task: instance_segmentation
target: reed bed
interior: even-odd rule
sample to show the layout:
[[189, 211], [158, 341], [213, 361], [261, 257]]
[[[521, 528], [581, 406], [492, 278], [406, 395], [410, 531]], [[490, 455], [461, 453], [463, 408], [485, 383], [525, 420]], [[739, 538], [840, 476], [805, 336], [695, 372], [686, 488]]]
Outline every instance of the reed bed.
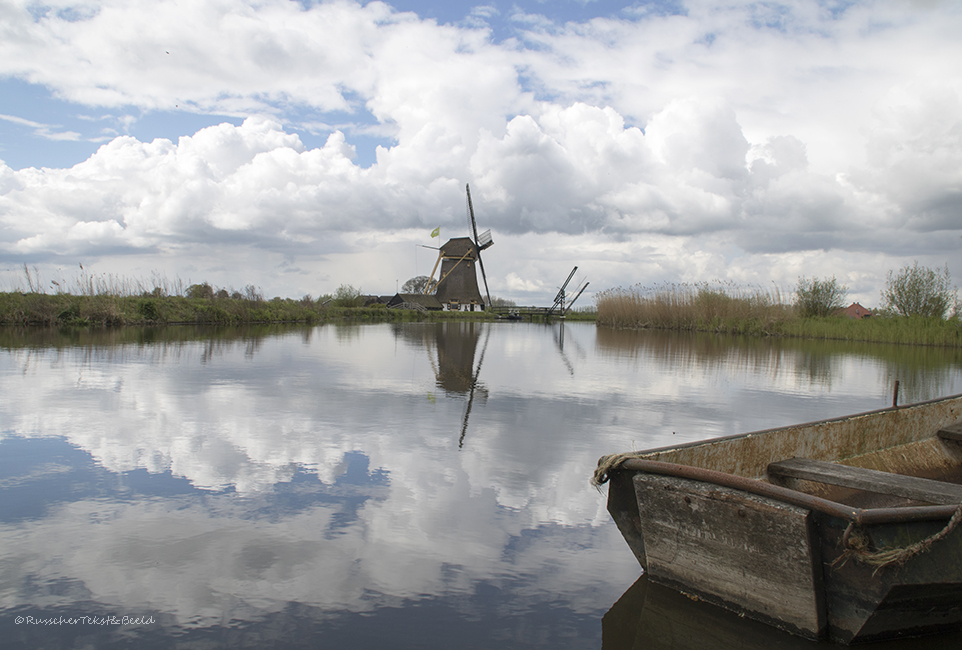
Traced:
[[768, 291], [758, 287], [738, 287], [732, 283], [716, 282], [674, 283], [652, 286], [636, 285], [632, 287], [611, 289], [599, 293], [596, 297], [598, 324], [607, 326], [743, 333], [747, 334], [769, 332], [776, 324], [793, 317], [793, 307], [783, 304], [781, 293], [776, 287]]
[[730, 283], [667, 284], [650, 287], [639, 285], [626, 289], [616, 288], [599, 293], [596, 298], [599, 325], [621, 328], [639, 328], [795, 337], [805, 338], [950, 347], [962, 347], [962, 324], [958, 315], [946, 320], [934, 317], [908, 317], [880, 314], [867, 319], [857, 320], [842, 316], [802, 317], [798, 309], [784, 300], [782, 292], [776, 288], [767, 291], [756, 287], [742, 288]]

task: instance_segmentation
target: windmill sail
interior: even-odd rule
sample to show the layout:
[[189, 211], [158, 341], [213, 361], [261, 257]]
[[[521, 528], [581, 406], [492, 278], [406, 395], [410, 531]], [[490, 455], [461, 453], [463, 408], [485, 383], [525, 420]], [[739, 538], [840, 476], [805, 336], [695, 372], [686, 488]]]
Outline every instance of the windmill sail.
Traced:
[[479, 250], [483, 250], [493, 245], [493, 240], [490, 229], [485, 231], [478, 237], [477, 242]]
[[481, 256], [481, 251], [493, 245], [493, 240], [490, 230], [485, 231], [479, 238], [471, 197], [469, 184], [466, 184], [466, 192], [469, 217], [477, 251], [478, 264], [481, 270], [483, 280], [485, 287], [485, 292], [487, 299], [487, 305], [491, 305], [491, 299], [486, 278], [486, 274]]

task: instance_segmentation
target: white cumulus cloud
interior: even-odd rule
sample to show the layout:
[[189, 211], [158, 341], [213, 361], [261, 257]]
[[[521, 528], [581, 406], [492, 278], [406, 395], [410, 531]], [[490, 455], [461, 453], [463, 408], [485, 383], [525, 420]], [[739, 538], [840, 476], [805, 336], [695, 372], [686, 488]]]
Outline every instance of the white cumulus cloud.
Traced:
[[[397, 268], [401, 248], [373, 251], [349, 244], [352, 235], [416, 233], [442, 225], [453, 235], [465, 230], [464, 183], [472, 183], [479, 220], [505, 249], [516, 236], [553, 234], [613, 251], [629, 241], [661, 277], [677, 278], [676, 250], [697, 251], [711, 277], [734, 278], [752, 268], [773, 278], [793, 259], [812, 259], [799, 269], [808, 275], [825, 272], [824, 261], [842, 264], [835, 273], [881, 273], [910, 260], [956, 264], [962, 235], [962, 130], [961, 13], [954, 4], [857, 2], [832, 10], [808, 0], [779, 5], [690, 3], [678, 16], [626, 10], [609, 17], [562, 23], [517, 11], [505, 18], [514, 35], [496, 37], [485, 21], [500, 18], [491, 6], [479, 8], [461, 24], [440, 24], [380, 2], [213, 2], [56, 2], [43, 5], [8, 0], [0, 27], [0, 77], [41, 85], [73, 105], [109, 110], [121, 129], [159, 110], [242, 117], [239, 125], [224, 123], [148, 142], [120, 135], [71, 168], [14, 168], [0, 163], [0, 257], [6, 264], [96, 262], [114, 269], [133, 269], [129, 255], [163, 270], [207, 272], [256, 257], [247, 267], [277, 293], [297, 293], [283, 275], [294, 267], [328, 285], [349, 279], [379, 283], [378, 293], [423, 269]], [[511, 273], [548, 285], [553, 279], [528, 275], [524, 260], [503, 258], [490, 277], [496, 291], [514, 291]], [[5, 122], [35, 129], [40, 139], [67, 135], [28, 115], [6, 115]], [[371, 163], [361, 164], [357, 148], [372, 134], [378, 141]], [[320, 130], [326, 142], [308, 145], [298, 134]], [[640, 281], [627, 267], [615, 282]], [[544, 248], [526, 253], [547, 260]]]

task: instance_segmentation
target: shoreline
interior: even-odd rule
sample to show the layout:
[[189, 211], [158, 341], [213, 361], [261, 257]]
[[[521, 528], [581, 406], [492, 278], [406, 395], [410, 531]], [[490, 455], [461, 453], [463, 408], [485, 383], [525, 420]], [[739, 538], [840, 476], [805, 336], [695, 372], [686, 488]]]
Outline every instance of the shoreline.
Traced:
[[[89, 328], [189, 326], [239, 326], [292, 324], [465, 321], [498, 322], [498, 315], [492, 311], [423, 311], [390, 309], [382, 305], [365, 307], [341, 306], [320, 300], [302, 299], [193, 298], [150, 294], [137, 296], [9, 293], [0, 293], [0, 327], [29, 327], [66, 329]], [[861, 321], [840, 316], [798, 317], [781, 310], [779, 317], [679, 318], [612, 318], [610, 314], [587, 311], [571, 311], [564, 320], [575, 322], [595, 322], [598, 327], [617, 329], [710, 333], [736, 336], [796, 338], [957, 348], [962, 347], [962, 321], [955, 317], [946, 320], [930, 317], [876, 316]]]
[[[491, 311], [421, 311], [401, 309], [389, 309], [383, 305], [363, 307], [331, 304], [327, 301], [304, 299], [299, 300], [276, 298], [270, 300], [226, 297], [203, 298], [163, 295], [117, 296], [106, 294], [93, 295], [9, 293], [0, 293], [0, 327], [156, 327], [182, 325], [235, 326], [257, 324], [348, 322], [423, 322], [455, 320], [474, 321], [497, 321], [499, 315]], [[567, 320], [595, 320], [595, 312], [569, 312]]]

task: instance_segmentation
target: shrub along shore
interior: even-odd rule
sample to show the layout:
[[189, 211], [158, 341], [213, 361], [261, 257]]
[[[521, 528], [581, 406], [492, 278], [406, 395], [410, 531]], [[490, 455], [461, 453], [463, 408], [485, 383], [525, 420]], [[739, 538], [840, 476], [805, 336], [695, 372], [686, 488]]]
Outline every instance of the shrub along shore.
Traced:
[[596, 295], [598, 325], [620, 328], [655, 329], [710, 332], [740, 335], [779, 336], [819, 339], [951, 347], [962, 347], [962, 322], [957, 314], [947, 319], [934, 316], [902, 316], [891, 313], [879, 313], [859, 321], [842, 315], [804, 316], [796, 304], [787, 304], [778, 290], [742, 289], [723, 284], [698, 283], [677, 285], [672, 284], [653, 288], [641, 287], [611, 289]]

